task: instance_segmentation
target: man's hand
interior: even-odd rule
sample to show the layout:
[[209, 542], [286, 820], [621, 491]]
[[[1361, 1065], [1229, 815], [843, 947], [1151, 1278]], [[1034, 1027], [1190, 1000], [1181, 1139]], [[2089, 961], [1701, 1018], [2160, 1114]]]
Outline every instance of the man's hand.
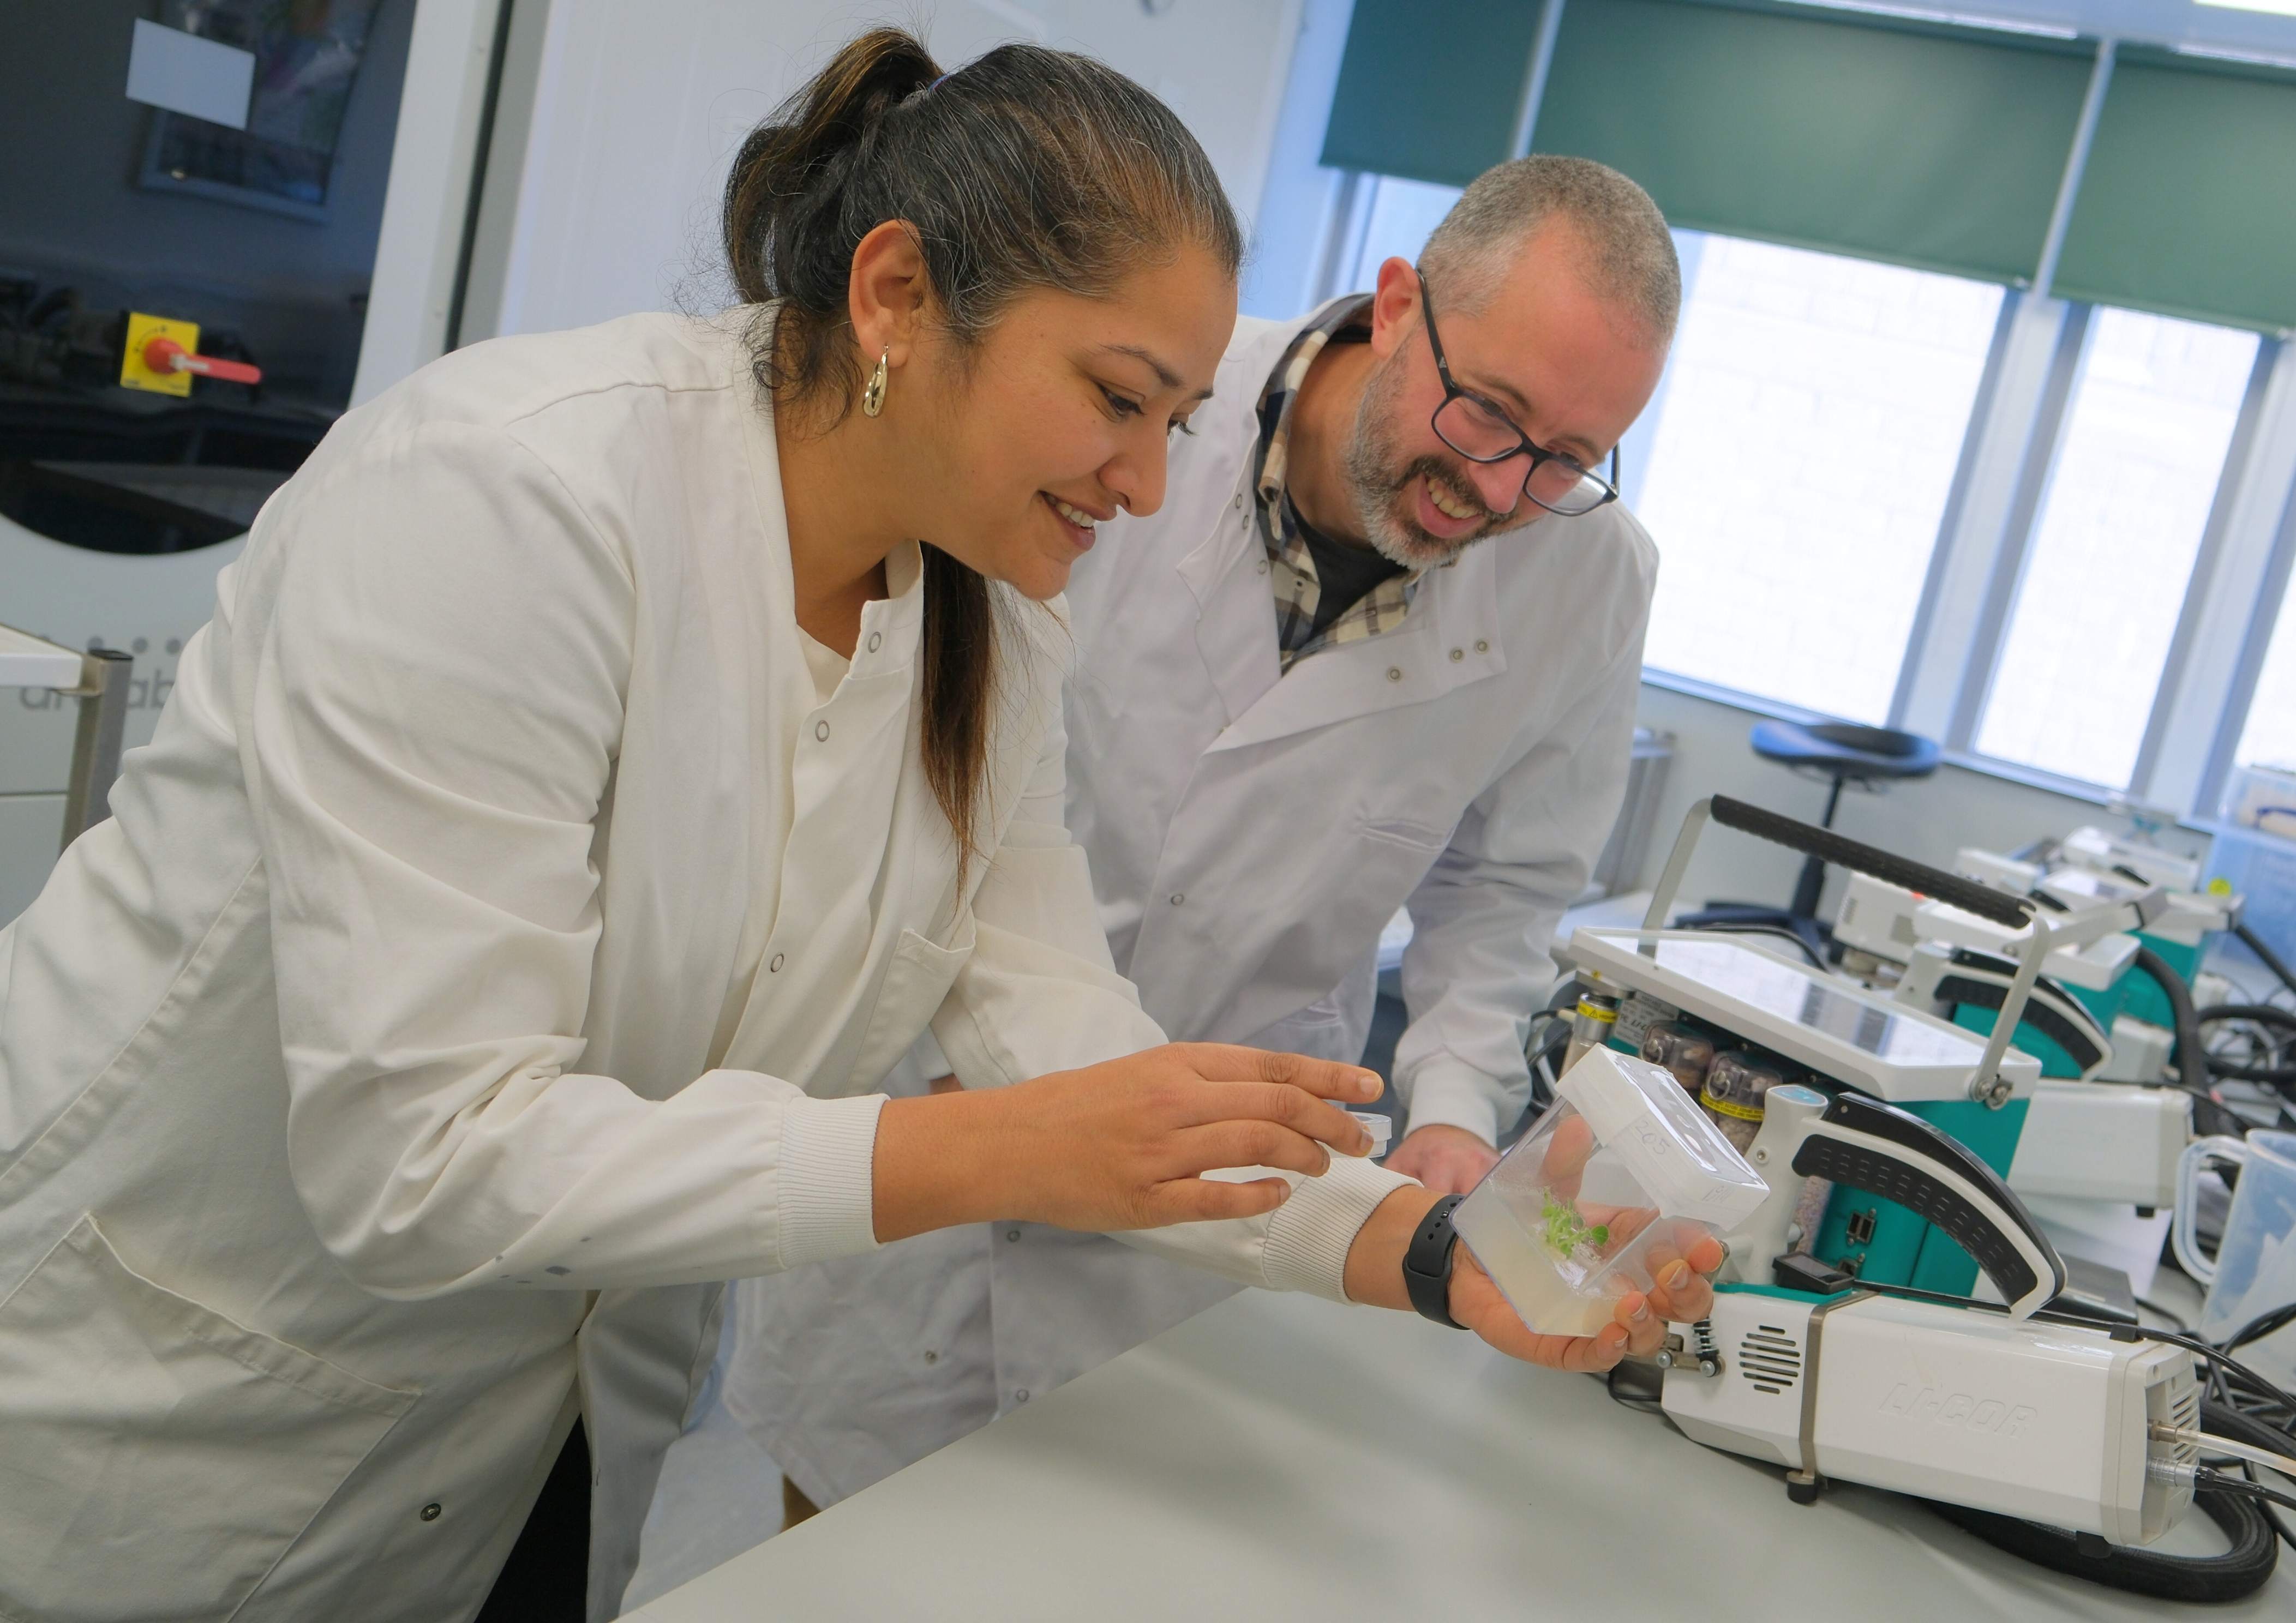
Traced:
[[1618, 1299], [1612, 1321], [1589, 1338], [1530, 1332], [1463, 1244], [1456, 1250], [1448, 1305], [1452, 1317], [1503, 1353], [1539, 1365], [1573, 1372], [1605, 1372], [1627, 1357], [1647, 1357], [1657, 1352], [1669, 1322], [1690, 1323], [1707, 1317], [1714, 1299], [1709, 1275], [1720, 1266], [1724, 1254], [1720, 1242], [1703, 1236], [1685, 1258], [1676, 1258], [1653, 1268], [1657, 1285], [1648, 1296], [1632, 1291]]
[[[1581, 1372], [1606, 1371], [1629, 1354], [1644, 1357], [1657, 1351], [1669, 1322], [1695, 1322], [1711, 1312], [1710, 1275], [1721, 1266], [1725, 1253], [1719, 1242], [1703, 1235], [1682, 1255], [1654, 1247], [1648, 1259], [1658, 1284], [1649, 1295], [1631, 1291], [1617, 1302], [1612, 1323], [1588, 1338], [1535, 1333], [1529, 1330], [1463, 1245], [1456, 1248], [1448, 1307], [1453, 1318], [1503, 1353], [1543, 1366]], [[1347, 1259], [1344, 1286], [1349, 1300], [1410, 1310], [1401, 1271], [1402, 1257], [1421, 1219], [1439, 1196], [1431, 1191], [1404, 1187], [1384, 1200], [1359, 1232]]]
[[1432, 1124], [1412, 1130], [1382, 1163], [1389, 1170], [1414, 1178], [1435, 1193], [1464, 1193], [1471, 1190], [1498, 1160], [1497, 1151], [1470, 1131], [1457, 1127]]

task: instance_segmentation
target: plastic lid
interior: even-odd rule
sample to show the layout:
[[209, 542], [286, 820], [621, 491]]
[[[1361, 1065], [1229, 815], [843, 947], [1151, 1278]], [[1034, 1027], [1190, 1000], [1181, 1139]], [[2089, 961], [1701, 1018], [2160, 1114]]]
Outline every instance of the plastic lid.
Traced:
[[1378, 1112], [1349, 1111], [1348, 1114], [1369, 1134], [1373, 1141], [1370, 1159], [1378, 1159], [1387, 1152], [1392, 1136], [1392, 1118]]
[[1560, 1080], [1557, 1091], [1585, 1117], [1605, 1152], [1617, 1155], [1667, 1216], [1698, 1218], [1726, 1232], [1751, 1217], [1768, 1195], [1768, 1187], [1669, 1072], [1655, 1065], [1604, 1047], [1589, 1050]]

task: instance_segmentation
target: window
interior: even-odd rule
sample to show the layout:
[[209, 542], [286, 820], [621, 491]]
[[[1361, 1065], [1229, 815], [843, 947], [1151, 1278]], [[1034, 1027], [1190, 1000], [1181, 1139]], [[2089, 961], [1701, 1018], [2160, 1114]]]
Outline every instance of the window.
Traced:
[[1852, 720], [1885, 721], [1999, 313], [2001, 289], [1974, 281], [1749, 241], [1682, 232], [1686, 299], [1671, 362], [1645, 421], [1653, 422], [1646, 471], [1623, 470], [1637, 510], [1662, 557], [1645, 660], [1657, 668]]
[[[2187, 691], [2186, 671], [2218, 669], [2202, 655], [2250, 623], [2238, 583], [2265, 568], [2271, 546], [2256, 528], [2293, 497], [2253, 488], [2259, 471], [2287, 466], [2296, 416], [2259, 411], [2266, 361], [2281, 389], [2296, 385], [2296, 347], [2225, 326], [2101, 306], [2071, 306], [2067, 341], [2080, 344], [2070, 388], [2047, 365], [2055, 306], [2010, 321], [2006, 291], [1988, 283], [1720, 234], [1681, 231], [1685, 309], [1665, 377], [1621, 447], [1623, 495], [1654, 537], [1662, 561], [1645, 651], [1646, 675], [1833, 717], [1930, 732], [1972, 759], [2192, 807], [2216, 791], [2202, 756], [2177, 732], [2155, 760], [2142, 759], [2149, 735], [2194, 723], [2209, 695]], [[1332, 292], [1366, 287], [1390, 255], [1415, 258], [1457, 190], [1367, 174], [1325, 248]], [[2230, 714], [2237, 761], [2296, 763], [2296, 588], [2292, 588], [2245, 715]], [[2226, 525], [2207, 600], [2185, 601], [2218, 510]], [[1917, 652], [1908, 648], [1926, 585], [1938, 583], [1941, 616]], [[2245, 412], [2255, 415], [2237, 503], [2226, 480]], [[1972, 416], [1988, 374], [2005, 393], [1977, 445]], [[1988, 574], [2007, 589], [1994, 617], [1976, 614], [1972, 584]], [[1974, 684], [1973, 714], [1955, 708]], [[2179, 712], [2155, 717], [2170, 693]]]
[[1399, 256], [1415, 262], [1427, 239], [1462, 193], [1458, 188], [1391, 177], [1365, 178], [1375, 189], [1369, 202], [1362, 236], [1333, 292], [1368, 291], [1374, 284], [1378, 268], [1387, 258]]
[[2268, 765], [2296, 768], [2296, 593], [2291, 593], [2291, 601], [2284, 601], [2259, 675], [2234, 758], [2236, 765]]
[[2256, 357], [2258, 339], [2237, 330], [2100, 307], [2094, 313], [2080, 370], [1975, 742], [1978, 752], [2111, 788], [2129, 784]]

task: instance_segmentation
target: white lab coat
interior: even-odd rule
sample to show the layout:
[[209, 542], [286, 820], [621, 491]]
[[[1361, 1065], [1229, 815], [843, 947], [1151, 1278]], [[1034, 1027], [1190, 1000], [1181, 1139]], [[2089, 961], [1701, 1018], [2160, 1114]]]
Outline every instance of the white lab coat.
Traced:
[[[1103, 928], [1149, 1013], [1178, 1039], [1234, 1042], [1354, 1061], [1368, 1037], [1380, 930], [1406, 905], [1416, 928], [1402, 969], [1411, 1019], [1394, 1076], [1411, 1127], [1450, 1123], [1493, 1141], [1528, 1102], [1527, 1028], [1555, 974], [1549, 947], [1562, 910], [1581, 892], [1623, 797], [1656, 553], [1643, 528], [1618, 504], [1485, 542], [1422, 581], [1405, 622], [1388, 635], [1324, 649], [1280, 674], [1272, 594], [1250, 488], [1259, 395], [1300, 322], [1241, 321], [1193, 436], [1174, 438], [1166, 504], [1152, 518], [1108, 522], [1070, 582], [1079, 663], [1067, 690], [1069, 829], [1089, 857]], [[730, 1411], [817, 1502], [837, 1499], [1210, 1305], [1226, 1287], [1088, 1237], [998, 1224], [777, 1278], [745, 1282], [737, 1292], [725, 1397]]]
[[[660, 1463], [708, 1365], [720, 1280], [870, 1251], [873, 1087], [930, 1020], [970, 1078], [994, 1083], [1120, 1053], [1160, 1037], [1108, 963], [1080, 857], [1060, 830], [1059, 659], [1039, 657], [996, 719], [987, 861], [964, 891], [913, 744], [922, 595], [914, 547], [889, 561], [892, 596], [868, 608], [850, 671], [824, 705], [798, 649], [774, 436], [734, 316], [717, 324], [656, 316], [461, 351], [347, 418], [266, 509], [193, 645], [152, 745], [130, 756], [106, 822], [78, 842], [0, 947], [0, 1611], [29, 1619], [454, 1620], [476, 1611], [578, 1407], [594, 1450], [591, 1615], [616, 1611]], [[1338, 1294], [1347, 1242], [1395, 1179], [1350, 1161], [1266, 1218], [1149, 1236], [1232, 1277]]]

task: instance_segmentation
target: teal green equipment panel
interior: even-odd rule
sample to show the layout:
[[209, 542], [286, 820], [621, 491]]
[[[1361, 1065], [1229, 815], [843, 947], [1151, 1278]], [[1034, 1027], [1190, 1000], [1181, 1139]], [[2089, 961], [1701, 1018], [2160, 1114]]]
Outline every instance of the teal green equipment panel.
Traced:
[[[1877, 1192], [1836, 1187], [1810, 1252], [1820, 1260], [1864, 1279], [1964, 1296], [1974, 1289], [1979, 1271], [1974, 1258], [1916, 1213]], [[1900, 1106], [1961, 1142], [2005, 1179], [2030, 1108], [2029, 1101], [2014, 1100], [1997, 1110], [1971, 1101], [1917, 1102]], [[1636, 1052], [1632, 1045], [1613, 1037], [1609, 1045], [1628, 1053]], [[1812, 1078], [1816, 1085], [1832, 1092], [1839, 1086], [1824, 1078]]]
[[[1974, 1287], [1979, 1271], [1974, 1258], [1918, 1214], [1874, 1192], [1836, 1187], [1811, 1254], [1860, 1278], [1966, 1296]], [[1969, 1101], [1909, 1103], [1902, 1107], [1962, 1143], [2005, 1179], [2030, 1108], [2028, 1100], [2014, 1100], [1997, 1110]]]

